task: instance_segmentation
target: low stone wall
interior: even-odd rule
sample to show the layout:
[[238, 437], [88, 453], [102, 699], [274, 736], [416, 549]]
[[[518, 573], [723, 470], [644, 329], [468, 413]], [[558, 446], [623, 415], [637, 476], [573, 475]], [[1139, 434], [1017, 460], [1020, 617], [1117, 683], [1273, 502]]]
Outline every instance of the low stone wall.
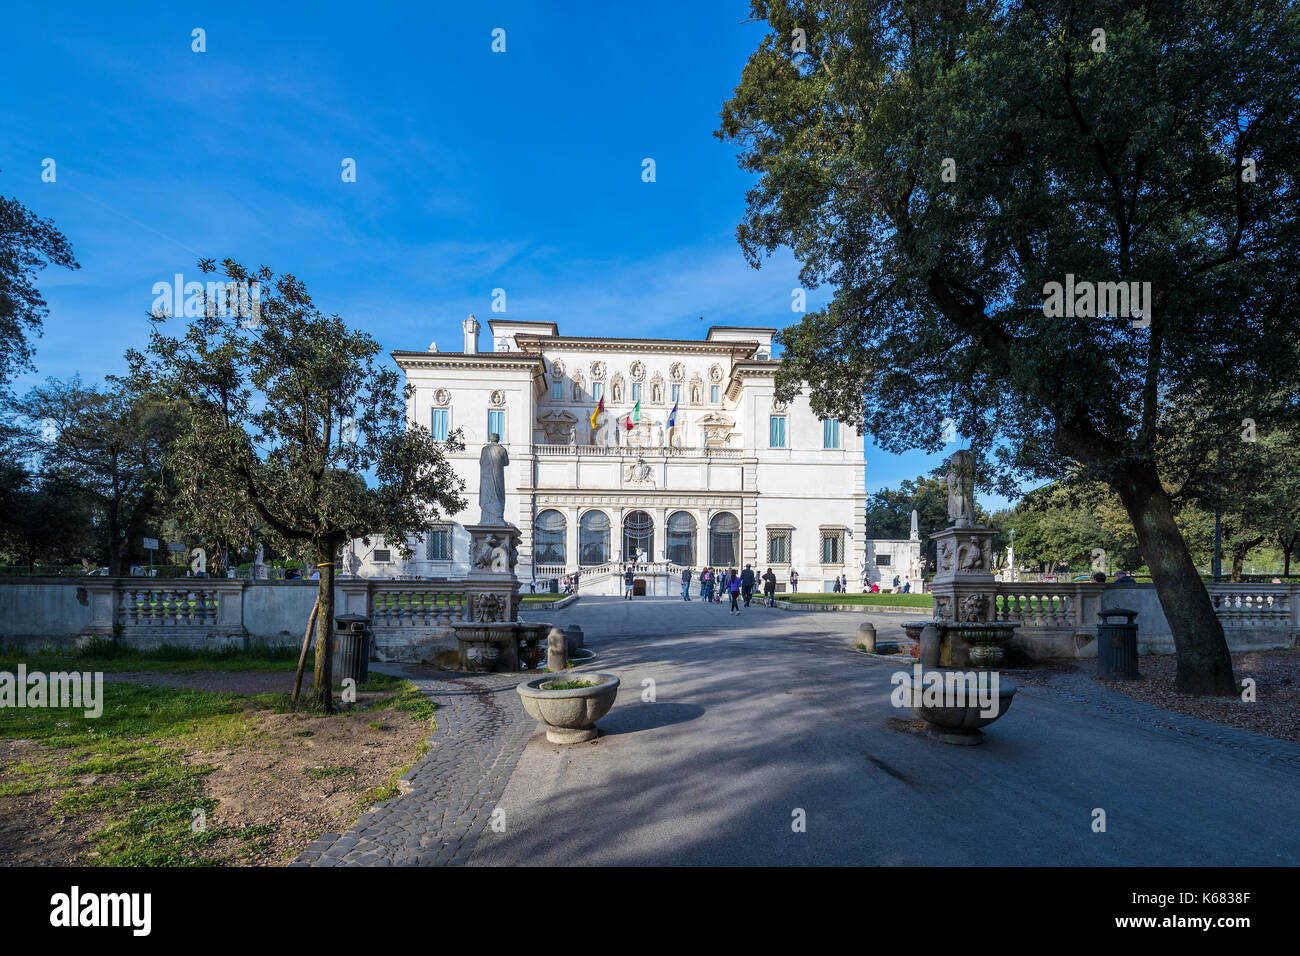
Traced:
[[[144, 578], [87, 576], [83, 578], [25, 578], [0, 581], [0, 648], [69, 650], [93, 639], [112, 639], [139, 650], [168, 646], [208, 650], [255, 645], [300, 647], [318, 591], [317, 581], [255, 581], [187, 578], [164, 582]], [[372, 619], [374, 657], [382, 661], [443, 663], [459, 649], [452, 621], [516, 618], [518, 584], [510, 575], [483, 575], [472, 581], [407, 582], [376, 579], [343, 579], [335, 587], [335, 615], [362, 614]]]
[[[1137, 611], [1139, 654], [1171, 654], [1176, 651], [1173, 635], [1153, 584], [1107, 585], [1080, 582], [1072, 584], [998, 584], [997, 619], [1020, 621], [1010, 647], [1033, 659], [1060, 658], [1096, 658], [1097, 612], [1121, 608]], [[1296, 647], [1300, 631], [1296, 618], [1296, 599], [1300, 589], [1295, 585], [1239, 585], [1220, 583], [1206, 586], [1223, 626], [1228, 647], [1231, 652]], [[1038, 602], [1035, 610], [1008, 610], [1016, 599]], [[1052, 610], [1045, 613], [1043, 603], [1050, 603]]]

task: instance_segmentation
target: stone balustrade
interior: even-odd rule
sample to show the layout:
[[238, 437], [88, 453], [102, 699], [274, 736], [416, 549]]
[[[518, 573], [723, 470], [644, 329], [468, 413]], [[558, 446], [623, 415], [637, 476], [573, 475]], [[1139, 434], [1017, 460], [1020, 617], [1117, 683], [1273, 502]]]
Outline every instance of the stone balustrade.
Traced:
[[[1142, 652], [1173, 652], [1173, 638], [1153, 584], [1119, 585], [1088, 582], [995, 582], [990, 619], [1021, 624], [1013, 643], [1034, 658], [1094, 656], [1099, 611], [1122, 607], [1138, 611], [1139, 645]], [[1241, 584], [1224, 582], [1205, 585], [1232, 651], [1295, 646], [1300, 636], [1300, 584]]]
[[636, 446], [616, 445], [612, 446], [549, 444], [536, 444], [532, 446], [534, 455], [546, 457], [567, 456], [592, 457], [667, 457], [740, 458], [744, 456], [743, 449], [717, 446], [676, 447], [658, 446]]
[[[162, 583], [129, 577], [17, 578], [0, 582], [0, 646], [62, 648], [90, 639], [113, 639], [142, 650], [163, 645], [208, 648], [261, 644], [299, 646], [318, 592], [318, 582], [277, 582], [189, 578]], [[371, 618], [377, 656], [383, 661], [431, 661], [457, 649], [454, 626], [469, 623], [507, 622], [518, 619], [518, 584], [512, 575], [485, 573], [458, 580], [426, 581], [344, 578], [335, 581], [335, 615], [361, 614]]]

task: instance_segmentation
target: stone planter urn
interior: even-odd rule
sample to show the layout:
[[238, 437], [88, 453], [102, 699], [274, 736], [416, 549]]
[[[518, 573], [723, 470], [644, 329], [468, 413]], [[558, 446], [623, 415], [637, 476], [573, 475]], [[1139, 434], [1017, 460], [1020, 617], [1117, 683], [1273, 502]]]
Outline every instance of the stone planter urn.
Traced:
[[[578, 743], [594, 739], [599, 733], [594, 723], [610, 711], [614, 703], [620, 680], [615, 675], [594, 673], [562, 673], [544, 675], [519, 684], [517, 690], [527, 713], [546, 726], [547, 741], [560, 744]], [[545, 685], [573, 680], [592, 681], [592, 686], [569, 689], [547, 689]]]
[[[912, 712], [926, 722], [926, 732], [928, 736], [946, 743], [958, 745], [977, 745], [983, 742], [982, 728], [994, 722], [1009, 710], [1017, 689], [1014, 684], [999, 675], [995, 706], [987, 714], [975, 695], [967, 694], [963, 701], [936, 686], [932, 692], [939, 691], [940, 700], [927, 702], [924, 681], [920, 687], [910, 674], [903, 685], [904, 701]], [[934, 670], [925, 673], [943, 676], [954, 671]]]

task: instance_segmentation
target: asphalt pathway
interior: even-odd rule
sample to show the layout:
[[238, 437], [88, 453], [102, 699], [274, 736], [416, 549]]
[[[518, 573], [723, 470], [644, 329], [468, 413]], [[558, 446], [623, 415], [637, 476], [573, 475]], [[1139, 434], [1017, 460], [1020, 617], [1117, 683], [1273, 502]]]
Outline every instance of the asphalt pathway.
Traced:
[[[1300, 746], [1162, 711], [1107, 690], [1081, 674], [1064, 675], [1047, 688], [1021, 683], [1013, 705], [978, 747], [955, 747], [909, 733], [912, 715], [891, 705], [891, 675], [911, 662], [874, 659], [852, 647], [862, 614], [781, 611], [754, 606], [733, 618], [725, 606], [668, 598], [621, 599], [592, 596], [562, 610], [529, 613], [530, 619], [581, 625], [598, 660], [586, 668], [620, 676], [620, 694], [596, 741], [572, 746], [552, 745], [534, 731], [497, 801], [499, 827], [478, 826], [467, 857], [470, 865], [868, 864], [873, 865], [1293, 865], [1300, 861]], [[881, 637], [888, 636], [906, 616], [872, 615]]]

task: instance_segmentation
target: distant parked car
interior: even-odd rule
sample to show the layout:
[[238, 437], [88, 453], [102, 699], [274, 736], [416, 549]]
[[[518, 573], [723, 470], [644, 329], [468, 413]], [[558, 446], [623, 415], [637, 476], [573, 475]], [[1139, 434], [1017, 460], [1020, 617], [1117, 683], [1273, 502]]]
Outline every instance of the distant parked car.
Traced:
[[109, 567], [100, 567], [86, 572], [88, 575], [95, 576], [109, 576]]

